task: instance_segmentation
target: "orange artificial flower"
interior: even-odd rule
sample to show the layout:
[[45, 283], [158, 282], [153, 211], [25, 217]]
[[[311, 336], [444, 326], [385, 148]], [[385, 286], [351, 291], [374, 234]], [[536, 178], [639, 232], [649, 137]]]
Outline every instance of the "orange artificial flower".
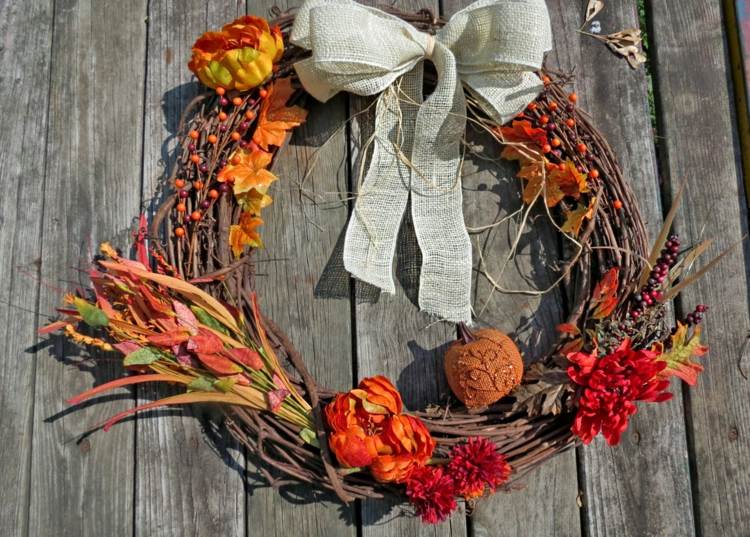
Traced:
[[380, 439], [383, 445], [380, 455], [373, 460], [369, 469], [377, 481], [384, 482], [393, 482], [400, 483], [406, 480], [414, 469], [427, 463], [435, 448], [435, 442], [421, 420], [411, 416], [402, 414], [392, 416], [385, 422]]
[[260, 235], [256, 229], [264, 224], [262, 219], [248, 212], [243, 212], [240, 218], [239, 225], [234, 225], [230, 226], [229, 239], [231, 248], [235, 257], [239, 257], [247, 246], [258, 248], [262, 246], [262, 241]]
[[273, 69], [273, 64], [281, 58], [284, 48], [280, 29], [275, 26], [272, 30], [265, 19], [251, 16], [244, 16], [223, 27], [220, 32], [206, 32], [193, 44], [192, 57], [188, 66], [205, 85], [212, 88], [234, 89], [244, 91], [257, 87], [269, 78]]
[[265, 150], [269, 150], [269, 146], [282, 146], [286, 138], [287, 132], [303, 123], [307, 115], [307, 111], [300, 106], [285, 107], [293, 91], [291, 84], [291, 79], [287, 77], [278, 80], [268, 88], [268, 93], [261, 105], [257, 123], [253, 136], [253, 142]]
[[413, 469], [426, 463], [435, 448], [435, 443], [423, 423], [417, 418], [401, 414], [403, 407], [401, 396], [389, 380], [381, 376], [364, 379], [356, 389], [338, 395], [325, 409], [326, 418], [332, 433], [329, 438], [329, 445], [341, 465], [347, 467], [369, 467], [374, 477], [381, 482], [400, 482], [406, 479]]

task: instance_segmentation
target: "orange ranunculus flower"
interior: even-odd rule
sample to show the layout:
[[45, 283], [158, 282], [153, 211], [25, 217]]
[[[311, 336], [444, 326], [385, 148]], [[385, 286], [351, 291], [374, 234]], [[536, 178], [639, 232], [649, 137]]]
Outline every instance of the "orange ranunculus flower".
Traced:
[[325, 409], [326, 420], [332, 431], [328, 442], [340, 464], [346, 467], [369, 467], [377, 480], [384, 482], [400, 482], [406, 479], [413, 469], [426, 463], [435, 448], [435, 443], [423, 423], [417, 418], [401, 414], [403, 406], [400, 394], [387, 378], [379, 376], [364, 379], [356, 389], [338, 395]]
[[383, 482], [402, 482], [406, 480], [414, 469], [427, 463], [435, 448], [435, 442], [421, 420], [410, 415], [393, 415], [385, 422], [382, 433], [379, 438], [383, 445], [380, 450], [384, 452], [374, 459], [370, 466], [370, 470], [376, 480]]
[[220, 32], [206, 32], [193, 44], [192, 57], [188, 66], [198, 77], [202, 83], [212, 88], [220, 87], [245, 91], [260, 85], [271, 75], [274, 63], [282, 57], [284, 47], [280, 29], [276, 27], [271, 29], [265, 19], [251, 16], [244, 16], [223, 27]]

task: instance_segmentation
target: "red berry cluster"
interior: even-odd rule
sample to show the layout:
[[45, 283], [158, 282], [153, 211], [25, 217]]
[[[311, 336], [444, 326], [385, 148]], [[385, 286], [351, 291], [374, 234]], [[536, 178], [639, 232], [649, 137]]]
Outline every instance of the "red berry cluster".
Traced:
[[633, 300], [634, 303], [630, 313], [632, 318], [638, 319], [644, 309], [660, 301], [663, 297], [662, 286], [669, 274], [670, 269], [675, 265], [680, 251], [680, 238], [676, 235], [671, 235], [662, 250], [656, 264], [652, 269], [646, 284], [639, 292], [635, 293]]

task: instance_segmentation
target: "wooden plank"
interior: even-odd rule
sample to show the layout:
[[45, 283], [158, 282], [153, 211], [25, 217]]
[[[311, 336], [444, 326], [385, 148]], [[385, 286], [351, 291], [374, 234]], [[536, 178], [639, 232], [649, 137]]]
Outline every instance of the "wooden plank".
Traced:
[[[244, 454], [242, 449], [219, 424], [223, 418], [217, 407], [192, 405], [180, 410], [139, 416], [137, 422], [136, 510], [135, 535], [169, 536], [217, 534], [224, 535], [244, 535], [245, 503], [243, 486]], [[236, 0], [210, 6], [205, 0], [149, 2], [145, 116], [143, 197], [153, 211], [161, 197], [153, 198], [162, 180], [160, 176], [171, 163], [169, 152], [176, 141], [174, 137], [183, 108], [203, 88], [196, 82], [187, 67], [193, 42], [203, 31], [218, 28], [244, 13], [244, 1]], [[151, 401], [179, 391], [145, 385], [138, 390], [139, 403]]]
[[[41, 242], [41, 278], [72, 288], [86, 278], [76, 267], [86, 267], [99, 241], [112, 240], [115, 245], [126, 248], [130, 241], [129, 227], [140, 203], [140, 150], [142, 130], [146, 0], [131, 3], [125, 11], [118, 1], [55, 1], [46, 168], [43, 197], [44, 209]], [[95, 367], [78, 349], [59, 340], [37, 356], [29, 524], [28, 534], [38, 536], [91, 536], [132, 534], [133, 527], [134, 434], [133, 421], [120, 425], [107, 434], [98, 432], [78, 442], [80, 435], [109, 416], [133, 405], [133, 397], [125, 390], [79, 410], [68, 413], [65, 398], [123, 373], [117, 361], [103, 355]], [[49, 315], [62, 300], [58, 290], [42, 290], [39, 313]], [[39, 154], [45, 154], [45, 148], [37, 147]]]
[[[348, 217], [348, 184], [346, 124], [346, 98], [341, 96], [324, 105], [310, 99], [307, 106], [310, 112], [307, 122], [295, 131], [289, 145], [281, 150], [274, 163], [274, 172], [279, 178], [272, 188], [274, 202], [263, 214], [266, 223], [263, 233], [266, 250], [259, 252], [257, 285], [262, 307], [287, 334], [301, 353], [314, 377], [324, 386], [343, 391], [351, 388], [353, 379], [351, 290], [349, 278], [341, 265], [341, 234]], [[289, 521], [305, 536], [356, 536], [355, 505], [342, 506], [332, 494], [320, 493], [305, 486], [294, 486], [279, 492], [269, 488], [254, 490], [248, 498], [248, 535], [286, 535]], [[297, 3], [263, 0], [249, 0], [248, 13], [266, 16], [269, 8], [276, 5], [284, 9]]]
[[37, 313], [39, 294], [39, 240], [42, 224], [45, 153], [47, 113], [49, 94], [49, 70], [52, 35], [52, 1], [41, 1], [24, 5], [8, 2], [0, 6], [0, 34], [5, 37], [0, 49], [0, 65], [4, 66], [0, 80], [0, 114], [5, 126], [0, 133], [0, 184], [4, 185], [7, 194], [0, 201], [0, 271], [4, 281], [0, 289], [0, 324], [3, 328], [3, 336], [0, 341], [0, 444], [4, 448], [0, 460], [0, 534], [10, 537], [27, 535], [34, 403], [35, 361], [27, 349], [36, 341]]
[[[559, 287], [541, 296], [503, 293], [494, 289], [488, 278], [480, 274], [479, 249], [484, 259], [483, 269], [507, 289], [548, 289], [559, 276], [547, 267], [556, 264], [558, 257], [558, 233], [549, 222], [543, 209], [537, 206], [513, 262], [502, 272], [504, 261], [519, 230], [519, 218], [511, 218], [490, 230], [472, 235], [476, 275], [474, 305], [478, 326], [491, 326], [508, 333], [516, 342], [524, 354], [527, 365], [548, 351], [556, 337], [555, 327], [564, 318], [562, 293]], [[524, 479], [518, 489], [509, 494], [500, 493], [480, 501], [471, 518], [471, 533], [476, 536], [556, 535], [580, 535], [580, 516], [576, 498], [578, 494], [576, 460], [576, 453], [572, 450], [557, 457]], [[516, 164], [499, 161], [498, 145], [490, 138], [469, 129], [468, 138], [473, 145], [482, 149], [478, 155], [467, 155], [463, 170], [464, 214], [468, 227], [479, 227], [504, 219], [523, 206]], [[469, 0], [450, 0], [443, 3], [444, 15], [449, 15], [473, 2]], [[561, 29], [553, 23], [555, 31]]]
[[[379, 296], [376, 288], [355, 280], [355, 340], [358, 378], [376, 375], [384, 375], [391, 379], [401, 392], [406, 407], [413, 410], [422, 407], [427, 403], [437, 401], [446, 388], [442, 370], [442, 355], [447, 343], [455, 338], [455, 327], [448, 323], [438, 323], [420, 311], [416, 305], [420, 259], [407, 256], [407, 241], [416, 242], [408, 206], [396, 250], [396, 295], [383, 294]], [[378, 500], [361, 502], [362, 536], [369, 537], [400, 535], [466, 536], [466, 525], [462, 507], [448, 522], [435, 527], [426, 526], [413, 516], [399, 516], [405, 507], [397, 503]], [[352, 120], [352, 167], [350, 173], [351, 190], [356, 189], [359, 150], [370, 134], [374, 123], [374, 106]], [[426, 6], [438, 13], [438, 3], [427, 0], [410, 0], [398, 3], [398, 9], [414, 11]], [[373, 100], [352, 97], [350, 115], [362, 112]]]
[[[347, 221], [348, 207], [345, 194], [347, 187], [346, 99], [342, 97], [325, 104], [309, 103], [310, 114], [305, 125], [297, 129], [289, 145], [281, 150], [274, 165], [274, 173], [280, 178], [271, 191], [275, 202], [264, 211], [265, 226], [263, 232], [266, 249], [258, 255], [257, 285], [262, 307], [284, 330], [301, 353], [314, 377], [324, 386], [343, 391], [350, 389], [352, 382], [352, 356], [350, 283], [340, 264], [339, 236]], [[253, 491], [248, 500], [248, 535], [285, 535], [290, 520], [300, 534], [314, 536], [355, 536], [354, 505], [344, 506], [337, 503], [335, 496], [314, 491], [307, 486], [296, 486], [281, 492], [267, 488]]]
[[[680, 384], [675, 381], [673, 385], [674, 400], [665, 404], [641, 404], [619, 446], [611, 448], [601, 439], [579, 451], [582, 474], [585, 532], [591, 535], [691, 535], [694, 525], [689, 507], [691, 502], [688, 457]], [[565, 69], [577, 68], [576, 89], [580, 96], [582, 106], [592, 114], [595, 124], [604, 132], [636, 194], [651, 238], [656, 237], [662, 221], [653, 137], [648, 104], [648, 85], [645, 69], [632, 71], [625, 61], [614, 56], [601, 43], [577, 32], [583, 20], [583, 7], [571, 11], [567, 3], [559, 2], [552, 7], [554, 20], [562, 21], [564, 30], [556, 34], [556, 64]], [[609, 33], [639, 25], [637, 1], [607, 2], [606, 7], [596, 18], [604, 33]]]
[[[681, 181], [687, 180], [686, 194], [676, 227], [686, 245], [703, 238], [715, 238], [715, 253], [731, 245], [748, 233], [748, 209], [743, 189], [730, 75], [720, 3], [703, 0], [687, 0], [678, 4], [656, 2], [651, 6], [660, 124], [662, 173], [673, 192]], [[698, 535], [746, 536], [750, 521], [747, 500], [750, 489], [750, 477], [743, 464], [750, 459], [750, 383], [748, 379], [750, 316], [748, 305], [750, 257], [745, 243], [726, 257], [718, 267], [684, 293], [679, 303], [681, 313], [686, 314], [699, 302], [713, 306], [705, 323], [705, 338], [712, 350], [705, 358], [706, 369], [697, 386], [687, 392], [688, 428], [692, 459], [694, 500]]]

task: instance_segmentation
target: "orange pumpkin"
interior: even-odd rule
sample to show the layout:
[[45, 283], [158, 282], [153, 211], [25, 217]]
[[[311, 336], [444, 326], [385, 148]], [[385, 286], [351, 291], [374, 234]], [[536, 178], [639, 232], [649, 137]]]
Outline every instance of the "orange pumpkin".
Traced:
[[510, 393], [521, 381], [523, 374], [523, 360], [517, 347], [509, 337], [500, 331], [492, 329], [483, 329], [472, 333], [463, 323], [459, 328], [460, 338], [451, 344], [445, 354], [444, 363], [448, 383], [455, 396], [469, 408], [477, 408], [487, 406], [499, 400]]

